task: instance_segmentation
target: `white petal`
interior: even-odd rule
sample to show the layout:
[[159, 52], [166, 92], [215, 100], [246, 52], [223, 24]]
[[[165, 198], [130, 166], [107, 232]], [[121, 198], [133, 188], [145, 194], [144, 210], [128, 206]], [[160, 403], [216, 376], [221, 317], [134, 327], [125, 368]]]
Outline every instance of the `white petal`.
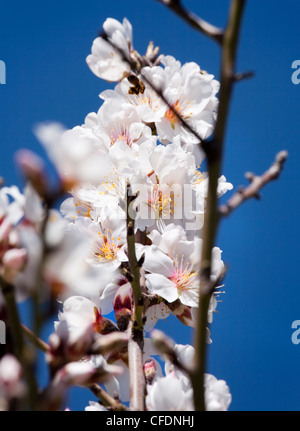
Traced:
[[165, 254], [156, 246], [153, 245], [149, 247], [145, 247], [145, 260], [143, 266], [144, 269], [149, 272], [161, 274], [167, 277], [171, 276], [174, 270], [173, 260]]
[[146, 274], [146, 286], [150, 292], [158, 295], [165, 299], [170, 303], [175, 301], [178, 297], [178, 292], [175, 284], [170, 280], [166, 277], [160, 274]]

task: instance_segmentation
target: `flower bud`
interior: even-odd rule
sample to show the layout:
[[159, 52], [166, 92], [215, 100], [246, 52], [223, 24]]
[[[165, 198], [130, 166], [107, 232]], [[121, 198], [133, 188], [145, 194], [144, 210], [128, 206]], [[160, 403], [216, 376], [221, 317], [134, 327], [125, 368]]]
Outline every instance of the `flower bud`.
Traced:
[[18, 249], [14, 248], [6, 251], [2, 259], [3, 268], [2, 269], [2, 275], [5, 280], [12, 283], [17, 274], [24, 269], [27, 261], [27, 251], [23, 248]]
[[133, 303], [131, 283], [126, 283], [121, 286], [117, 291], [114, 299], [113, 304], [116, 319], [119, 329], [122, 331], [126, 330], [132, 315], [132, 305]]
[[93, 325], [94, 329], [94, 331], [99, 333], [100, 334], [104, 335], [108, 334], [117, 330], [116, 326], [114, 324], [111, 320], [106, 318], [102, 316], [101, 311], [102, 310], [99, 310], [95, 307], [94, 311], [95, 315], [95, 321]]
[[83, 357], [90, 348], [93, 340], [93, 329], [92, 325], [88, 325], [85, 327], [81, 327], [76, 330], [69, 331], [66, 320], [60, 320], [56, 326], [56, 332], [51, 334], [48, 341], [49, 346], [49, 350], [47, 353], [46, 358], [52, 372], [53, 373], [67, 362], [79, 360]]
[[16, 158], [17, 163], [27, 180], [32, 184], [34, 188], [40, 196], [44, 196], [46, 192], [46, 187], [47, 181], [45, 175], [45, 169], [43, 160], [37, 155], [31, 151], [26, 149], [17, 151]]
[[4, 266], [9, 269], [17, 271], [21, 271], [24, 267], [26, 263], [27, 259], [27, 250], [23, 248], [18, 249], [14, 248], [9, 250], [8, 250], [3, 257], [2, 261]]
[[22, 369], [20, 364], [18, 360], [14, 356], [10, 354], [6, 354], [0, 361], [0, 397], [9, 399], [13, 398], [20, 397], [24, 394], [25, 389], [24, 384], [22, 380]]
[[159, 330], [155, 329], [151, 331], [151, 337], [156, 347], [161, 353], [166, 354], [170, 356], [174, 356], [174, 341], [163, 332]]
[[146, 381], [146, 383], [151, 385], [156, 375], [156, 367], [155, 362], [152, 358], [144, 363], [144, 373]]
[[168, 306], [176, 317], [185, 325], [188, 326], [193, 327], [195, 326], [194, 322], [192, 318], [191, 309], [190, 307], [183, 304], [179, 301], [175, 301], [172, 303], [168, 303]]
[[117, 331], [119, 332], [113, 332], [109, 334], [102, 336], [98, 336], [92, 346], [91, 349], [92, 354], [100, 354], [104, 355], [113, 351], [121, 349], [127, 345], [129, 338], [127, 334], [122, 332]]
[[103, 364], [97, 367], [90, 362], [71, 362], [67, 364], [62, 368], [57, 373], [54, 380], [54, 384], [69, 386], [77, 385], [78, 386], [85, 386], [94, 383], [100, 383], [106, 382], [114, 375], [119, 375], [123, 370], [118, 366], [105, 364], [103, 360]]

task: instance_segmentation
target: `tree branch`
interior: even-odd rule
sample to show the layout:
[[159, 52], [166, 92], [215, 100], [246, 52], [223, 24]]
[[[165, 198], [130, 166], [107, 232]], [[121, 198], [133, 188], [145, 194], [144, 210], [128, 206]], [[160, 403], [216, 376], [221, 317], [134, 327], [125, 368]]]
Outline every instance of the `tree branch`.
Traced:
[[15, 297], [15, 289], [13, 285], [9, 283], [1, 277], [0, 280], [0, 284], [2, 291], [4, 297], [9, 318], [9, 322], [12, 332], [14, 340], [14, 352], [19, 361], [22, 363], [23, 359], [24, 347], [24, 341], [23, 334], [20, 322], [19, 313], [16, 302]]
[[136, 256], [135, 247], [135, 222], [133, 214], [134, 210], [132, 204], [137, 196], [132, 195], [129, 184], [127, 184], [127, 250], [129, 263], [132, 279], [131, 283], [134, 301], [133, 308], [132, 321], [129, 329], [131, 332], [131, 337], [128, 343], [128, 355], [130, 382], [130, 410], [143, 411], [145, 410], [145, 380], [143, 366], [143, 349], [144, 345], [143, 326], [143, 296], [140, 281], [140, 266]]
[[234, 210], [242, 204], [247, 200], [251, 198], [258, 198], [260, 190], [267, 184], [272, 181], [278, 178], [283, 168], [284, 163], [286, 160], [288, 155], [286, 151], [280, 151], [276, 156], [275, 160], [268, 170], [264, 172], [261, 176], [257, 176], [251, 173], [246, 174], [247, 179], [249, 179], [250, 183], [248, 187], [239, 189], [228, 201], [226, 204], [220, 206], [219, 211], [220, 216], [228, 216]]
[[[145, 411], [145, 379], [143, 367], [143, 351], [140, 346], [141, 344], [137, 338], [134, 327], [134, 325], [132, 329], [133, 334], [132, 338], [128, 341], [128, 361], [129, 365], [130, 385], [130, 410], [139, 411]], [[139, 332], [140, 336], [142, 334]]]
[[221, 44], [224, 34], [224, 30], [217, 27], [207, 22], [193, 13], [185, 9], [182, 5], [180, 0], [156, 0], [158, 1], [166, 6], [179, 16], [191, 26], [202, 33], [209, 37], [217, 43]]
[[130, 186], [128, 183], [127, 188], [127, 250], [130, 270], [132, 278], [131, 284], [133, 292], [134, 302], [134, 307], [133, 320], [138, 327], [143, 328], [143, 298], [142, 291], [140, 283], [140, 266], [137, 260], [135, 249], [135, 222], [132, 214], [134, 211], [132, 204], [137, 196], [133, 196], [130, 191]]
[[192, 374], [192, 382], [194, 393], [194, 398], [195, 410], [205, 410], [204, 379], [204, 375], [206, 368], [206, 332], [208, 309], [212, 293], [210, 280], [212, 261], [212, 252], [215, 242], [219, 219], [217, 200], [217, 195], [218, 179], [220, 175], [223, 150], [226, 129], [235, 71], [235, 60], [242, 16], [245, 4], [245, 0], [232, 0], [230, 10], [228, 23], [223, 37], [221, 46], [222, 50], [221, 73], [220, 91], [218, 113], [216, 124], [213, 137], [214, 151], [207, 153], [208, 175], [209, 179], [207, 203], [207, 209], [205, 214], [203, 230], [203, 243], [201, 253], [201, 264], [200, 283], [199, 306], [197, 312], [197, 324], [195, 330], [195, 338], [194, 342], [195, 352], [194, 368]]
[[38, 399], [37, 401], [38, 393], [38, 386], [35, 377], [35, 365], [33, 352], [28, 347], [25, 342], [18, 309], [15, 297], [15, 289], [13, 285], [9, 283], [0, 276], [0, 285], [4, 297], [9, 318], [9, 321], [14, 339], [14, 353], [23, 367], [23, 371], [28, 385], [28, 397], [29, 409], [36, 410]]
[[49, 351], [49, 345], [42, 340], [31, 331], [28, 327], [23, 324], [21, 324], [21, 327], [25, 336], [27, 339], [29, 341], [36, 347], [38, 348], [45, 353]]
[[89, 388], [100, 401], [103, 405], [105, 407], [107, 407], [114, 411], [123, 411], [127, 410], [127, 408], [117, 400], [111, 396], [102, 388], [98, 385], [97, 384], [93, 384], [89, 386]]

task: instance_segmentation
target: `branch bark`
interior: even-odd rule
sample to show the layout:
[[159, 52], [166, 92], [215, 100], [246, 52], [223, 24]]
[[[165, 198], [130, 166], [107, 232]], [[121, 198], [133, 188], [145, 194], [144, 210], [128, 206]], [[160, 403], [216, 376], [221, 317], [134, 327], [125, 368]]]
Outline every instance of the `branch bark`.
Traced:
[[127, 188], [127, 250], [130, 270], [132, 279], [131, 284], [133, 292], [133, 297], [134, 301], [133, 308], [132, 321], [129, 328], [131, 332], [131, 337], [128, 343], [128, 354], [130, 385], [130, 409], [137, 411], [145, 411], [145, 379], [143, 367], [143, 349], [144, 345], [143, 326], [143, 296], [140, 281], [140, 266], [137, 260], [135, 248], [135, 223], [132, 204], [137, 196], [133, 196], [130, 190], [130, 186], [128, 183]]
[[194, 368], [192, 374], [192, 382], [194, 393], [194, 398], [195, 410], [205, 411], [204, 376], [206, 368], [206, 332], [208, 309], [212, 293], [210, 280], [212, 260], [212, 250], [214, 246], [218, 227], [219, 218], [217, 200], [217, 193], [218, 179], [220, 175], [227, 122], [232, 92], [232, 87], [234, 82], [236, 54], [243, 11], [246, 1], [244, 0], [232, 0], [231, 3], [228, 24], [225, 31], [221, 46], [222, 52], [220, 92], [218, 114], [212, 142], [214, 150], [207, 153], [208, 175], [209, 179], [207, 203], [207, 208], [204, 220], [203, 235], [203, 243], [201, 255], [200, 292], [194, 343], [195, 351], [195, 355]]
[[21, 327], [24, 334], [28, 341], [29, 341], [36, 347], [45, 353], [47, 353], [48, 352], [50, 348], [48, 344], [41, 339], [35, 334], [26, 326], [23, 324], [21, 324]]
[[224, 30], [213, 25], [204, 20], [193, 13], [184, 8], [180, 0], [157, 0], [161, 3], [165, 5], [184, 20], [192, 27], [209, 37], [217, 43], [221, 44], [224, 34]]
[[234, 210], [242, 204], [247, 200], [251, 198], [260, 198], [259, 193], [262, 188], [271, 181], [276, 180], [279, 176], [283, 168], [284, 163], [287, 158], [287, 152], [283, 150], [277, 154], [275, 160], [268, 170], [264, 172], [261, 176], [257, 176], [251, 173], [247, 173], [246, 176], [250, 183], [248, 187], [239, 189], [227, 202], [226, 204], [220, 206], [219, 211], [220, 216], [228, 216]]
[[97, 384], [93, 384], [88, 387], [101, 402], [104, 406], [109, 408], [114, 411], [123, 411], [127, 410], [127, 408], [117, 400], [111, 396], [102, 388], [98, 385]]
[[34, 354], [28, 347], [25, 342], [18, 309], [15, 297], [15, 289], [13, 285], [7, 282], [0, 276], [0, 285], [4, 297], [9, 318], [9, 324], [10, 324], [14, 340], [14, 352], [16, 356], [23, 368], [24, 375], [28, 385], [28, 389], [27, 400], [29, 409], [33, 410], [33, 411], [37, 409], [38, 399], [38, 387], [35, 376], [35, 367]]

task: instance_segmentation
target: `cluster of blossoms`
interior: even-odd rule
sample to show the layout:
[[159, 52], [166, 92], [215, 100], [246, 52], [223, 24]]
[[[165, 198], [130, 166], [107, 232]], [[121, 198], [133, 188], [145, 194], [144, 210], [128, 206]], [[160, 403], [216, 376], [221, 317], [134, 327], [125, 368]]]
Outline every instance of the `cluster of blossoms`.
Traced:
[[[193, 410], [193, 390], [188, 376], [167, 358], [162, 366], [163, 357], [157, 348], [152, 336], [156, 322], [173, 314], [185, 325], [194, 327], [200, 288], [201, 234], [206, 206], [208, 179], [201, 167], [205, 157], [198, 143], [212, 134], [217, 113], [219, 82], [193, 62], [182, 64], [171, 56], [158, 56], [158, 51], [150, 44], [145, 56], [141, 56], [134, 50], [131, 25], [126, 18], [122, 23], [108, 18], [104, 24], [105, 37], [95, 38], [87, 63], [93, 73], [102, 79], [117, 83], [114, 89], [101, 92], [100, 97], [103, 101], [98, 111], [87, 115], [83, 124], [66, 131], [59, 123], [41, 124], [35, 128], [35, 135], [44, 147], [57, 171], [59, 179], [59, 193], [68, 191], [68, 197], [55, 210], [42, 162], [37, 156], [25, 150], [19, 152], [17, 160], [29, 181], [23, 194], [15, 187], [0, 189], [0, 263], [1, 279], [15, 287], [19, 302], [30, 296], [37, 287], [34, 279], [43, 287], [43, 300], [58, 300], [60, 308], [48, 345], [46, 357], [53, 377], [43, 396], [44, 407], [59, 408], [62, 396], [71, 385], [87, 386], [100, 382], [112, 397], [126, 404], [129, 399], [129, 374], [127, 345], [134, 304], [131, 268], [128, 250], [128, 217], [134, 221], [135, 248], [143, 297], [144, 343], [143, 355], [146, 390], [145, 404], [147, 410]], [[207, 410], [227, 410], [232, 398], [225, 382], [208, 374], [205, 378], [205, 398]], [[212, 281], [221, 280], [224, 269], [220, 248], [213, 247]], [[187, 365], [193, 362], [194, 348], [174, 344], [173, 349], [179, 361]], [[222, 195], [233, 186], [223, 176], [219, 178], [218, 195]], [[210, 323], [217, 304], [217, 297], [212, 295], [208, 319]], [[109, 407], [92, 401], [86, 410], [104, 410]], [[6, 365], [0, 361], [0, 399], [2, 395], [2, 369]], [[21, 372], [16, 373], [19, 377], [15, 384], [21, 385]], [[206, 342], [211, 342], [209, 329]]]

